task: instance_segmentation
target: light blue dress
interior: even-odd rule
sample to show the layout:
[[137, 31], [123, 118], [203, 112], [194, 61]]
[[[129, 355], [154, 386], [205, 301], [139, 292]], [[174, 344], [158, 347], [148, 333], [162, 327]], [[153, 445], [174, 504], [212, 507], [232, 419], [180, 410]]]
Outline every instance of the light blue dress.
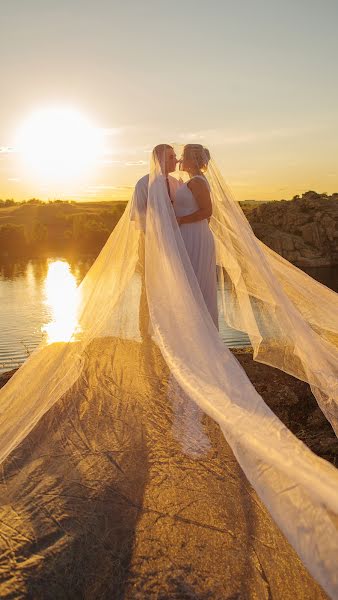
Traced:
[[[180, 229], [185, 245], [188, 254], [195, 273], [207, 307], [216, 327], [218, 327], [217, 288], [215, 246], [213, 236], [209, 228], [209, 224], [207, 219], [199, 221], [180, 225]], [[173, 203], [174, 211], [177, 216], [185, 216], [194, 213], [199, 207], [187, 183], [180, 186], [176, 192], [175, 199]], [[209, 187], [207, 180], [202, 176], [194, 176], [202, 179], [205, 183]]]

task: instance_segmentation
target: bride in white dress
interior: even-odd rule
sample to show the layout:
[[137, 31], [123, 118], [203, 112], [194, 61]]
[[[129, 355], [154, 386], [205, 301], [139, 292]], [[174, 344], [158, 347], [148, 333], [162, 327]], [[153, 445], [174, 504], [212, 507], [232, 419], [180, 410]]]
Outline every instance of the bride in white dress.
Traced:
[[189, 181], [181, 186], [177, 191], [173, 205], [184, 243], [206, 304], [214, 323], [218, 328], [217, 287], [215, 247], [214, 239], [209, 227], [209, 219], [212, 213], [212, 205], [209, 184], [202, 171], [207, 168], [210, 157], [209, 151], [199, 144], [189, 144], [184, 147], [181, 163], [181, 170], [186, 171], [190, 177]]
[[[209, 151], [199, 144], [189, 144], [184, 147], [179, 169], [188, 172], [189, 180], [178, 188], [173, 202], [173, 206], [182, 237], [206, 305], [214, 323], [218, 329], [217, 285], [215, 246], [214, 239], [209, 227], [209, 220], [212, 214], [212, 205], [209, 184], [202, 171], [207, 168], [210, 157]], [[210, 441], [204, 432], [202, 423], [203, 411], [187, 396], [176, 382], [171, 378], [169, 389], [169, 396], [172, 400], [175, 416], [173, 426], [173, 432], [184, 451], [192, 457], [199, 458], [211, 449]]]

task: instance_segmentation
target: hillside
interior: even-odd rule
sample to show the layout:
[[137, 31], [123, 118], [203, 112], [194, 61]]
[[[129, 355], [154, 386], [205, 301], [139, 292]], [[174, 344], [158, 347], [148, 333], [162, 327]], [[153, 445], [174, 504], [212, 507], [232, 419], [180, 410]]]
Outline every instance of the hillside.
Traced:
[[100, 251], [122, 214], [126, 205], [126, 202], [63, 202], [59, 201], [44, 203], [37, 200], [33, 200], [26, 203], [3, 206], [0, 211], [0, 256], [40, 256], [55, 252], [72, 253], [77, 254], [82, 252], [95, 253]]
[[256, 236], [272, 249], [294, 264], [305, 267], [318, 267], [338, 264], [338, 193], [330, 196], [309, 191], [300, 197], [296, 196], [290, 201], [279, 201], [263, 203], [246, 211], [245, 205], [242, 207], [251, 225]]

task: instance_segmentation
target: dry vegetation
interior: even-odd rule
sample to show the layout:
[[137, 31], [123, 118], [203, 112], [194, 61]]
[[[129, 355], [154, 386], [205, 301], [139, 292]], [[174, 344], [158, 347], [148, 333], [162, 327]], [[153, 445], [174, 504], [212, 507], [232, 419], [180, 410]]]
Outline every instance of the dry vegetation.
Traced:
[[57, 201], [46, 203], [34, 199], [25, 203], [0, 203], [0, 256], [42, 256], [61, 251], [65, 254], [82, 253], [98, 253], [106, 241], [122, 214], [126, 205], [126, 202], [75, 202]]

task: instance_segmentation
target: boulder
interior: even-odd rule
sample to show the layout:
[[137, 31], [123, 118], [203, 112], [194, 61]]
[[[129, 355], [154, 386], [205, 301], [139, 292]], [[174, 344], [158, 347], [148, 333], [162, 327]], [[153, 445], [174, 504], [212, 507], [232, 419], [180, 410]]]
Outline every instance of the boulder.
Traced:
[[310, 191], [289, 201], [279, 201], [267, 202], [249, 211], [242, 207], [256, 236], [272, 249], [294, 264], [307, 267], [338, 265], [338, 194], [333, 194], [330, 198], [325, 194], [321, 195], [316, 192]]

